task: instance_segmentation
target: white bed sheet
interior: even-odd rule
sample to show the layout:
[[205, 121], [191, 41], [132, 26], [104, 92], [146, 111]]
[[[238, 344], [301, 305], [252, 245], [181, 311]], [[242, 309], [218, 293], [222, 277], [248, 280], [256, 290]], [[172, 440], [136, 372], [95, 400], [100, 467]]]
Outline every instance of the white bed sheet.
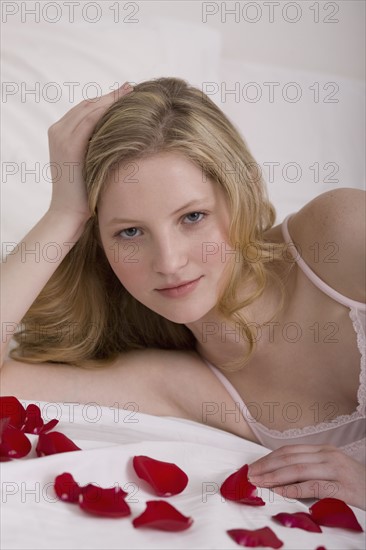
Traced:
[[[69, 437], [84, 450], [37, 458], [34, 448], [38, 436], [28, 435], [34, 441], [31, 453], [23, 459], [1, 463], [2, 506], [1, 515], [1, 546], [3, 550], [18, 549], [46, 550], [81, 549], [184, 549], [188, 548], [233, 549], [238, 547], [225, 531], [234, 528], [254, 529], [269, 526], [284, 543], [283, 549], [314, 549], [322, 545], [329, 549], [360, 549], [365, 547], [365, 533], [354, 533], [341, 529], [323, 528], [323, 534], [310, 533], [297, 529], [286, 528], [269, 519], [271, 515], [281, 512], [306, 511], [312, 501], [301, 502], [283, 498], [267, 490], [259, 490], [267, 505], [261, 507], [252, 507], [224, 501], [218, 491], [220, 484], [233, 471], [265, 454], [267, 449], [228, 433], [190, 421], [169, 417], [159, 417], [118, 409], [97, 406], [91, 403], [86, 405], [38, 402], [44, 419], [59, 418], [61, 422], [54, 428]], [[142, 454], [177, 464], [188, 474], [189, 484], [181, 494], [166, 499], [185, 515], [194, 518], [194, 524], [185, 532], [171, 533], [148, 529], [135, 529], [130, 521], [144, 510], [146, 501], [158, 498], [141, 485], [131, 466], [131, 457]], [[65, 471], [70, 472], [80, 484], [95, 483], [103, 487], [113, 486], [116, 482], [131, 494], [127, 497], [132, 513], [130, 517], [118, 519], [97, 518], [86, 514], [74, 505], [57, 500], [51, 485], [55, 477]], [[353, 507], [358, 520], [365, 530], [365, 512]], [[25, 406], [32, 401], [21, 400]]]

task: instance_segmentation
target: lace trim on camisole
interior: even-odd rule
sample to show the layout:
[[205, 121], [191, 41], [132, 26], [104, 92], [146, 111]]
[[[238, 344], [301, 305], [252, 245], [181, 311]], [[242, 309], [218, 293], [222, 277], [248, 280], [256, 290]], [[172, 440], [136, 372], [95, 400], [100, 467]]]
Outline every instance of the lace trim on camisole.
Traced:
[[364, 328], [355, 310], [351, 309], [349, 315], [352, 321], [354, 329], [356, 333], [357, 337], [357, 345], [361, 355], [360, 383], [357, 396], [358, 402], [357, 412], [365, 416], [366, 412], [366, 361], [365, 357], [366, 353], [366, 337], [364, 332]]
[[[349, 316], [352, 321], [353, 327], [357, 335], [357, 345], [361, 355], [360, 364], [360, 369], [359, 386], [357, 395], [358, 403], [357, 409], [353, 413], [346, 415], [340, 415], [331, 421], [327, 421], [299, 428], [292, 428], [282, 431], [272, 429], [265, 426], [253, 418], [244, 402], [236, 390], [220, 370], [206, 361], [209, 367], [220, 380], [226, 388], [233, 399], [237, 403], [243, 408], [242, 413], [252, 430], [259, 438], [261, 434], [277, 439], [293, 438], [317, 434], [327, 430], [333, 430], [342, 426], [358, 421], [364, 421], [365, 417], [366, 401], [366, 376], [365, 353], [366, 349], [365, 329], [358, 315], [366, 315], [366, 304], [352, 300], [342, 295], [330, 287], [314, 273], [299, 255], [287, 229], [287, 221], [294, 214], [290, 214], [284, 220], [282, 226], [282, 230], [285, 240], [289, 244], [293, 244], [294, 249], [290, 252], [295, 258], [297, 263], [302, 270], [315, 285], [332, 298], [350, 308]], [[362, 438], [345, 445], [342, 448], [351, 452], [356, 451], [365, 446], [365, 439]]]

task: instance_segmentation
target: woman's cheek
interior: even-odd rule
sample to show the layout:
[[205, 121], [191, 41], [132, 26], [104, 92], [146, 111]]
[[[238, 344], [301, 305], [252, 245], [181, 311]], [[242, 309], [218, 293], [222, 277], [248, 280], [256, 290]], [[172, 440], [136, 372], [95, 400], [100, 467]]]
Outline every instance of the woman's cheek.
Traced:
[[132, 242], [122, 243], [116, 241], [105, 250], [108, 261], [113, 271], [122, 284], [127, 285], [131, 281], [136, 280], [137, 276], [141, 274], [142, 259], [141, 252], [137, 243]]
[[206, 263], [218, 265], [225, 264], [229, 258], [233, 253], [229, 244], [219, 232], [215, 233], [211, 233], [210, 238], [203, 242], [202, 241], [201, 257], [203, 263]]
[[118, 269], [121, 265], [130, 267], [140, 263], [141, 261], [141, 252], [138, 243], [131, 241], [114, 241], [108, 248], [105, 252], [112, 269]]

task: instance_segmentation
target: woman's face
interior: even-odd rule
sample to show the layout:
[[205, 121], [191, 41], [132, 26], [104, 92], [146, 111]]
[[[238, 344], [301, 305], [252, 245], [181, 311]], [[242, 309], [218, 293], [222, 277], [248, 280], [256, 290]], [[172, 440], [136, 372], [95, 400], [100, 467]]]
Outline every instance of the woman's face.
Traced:
[[[126, 290], [137, 300], [155, 312], [174, 322], [185, 324], [197, 321], [210, 311], [217, 303], [220, 287], [224, 274], [224, 268], [234, 252], [228, 241], [230, 214], [223, 190], [204, 176], [201, 170], [182, 154], [164, 152], [145, 159], [128, 163], [116, 170], [102, 194], [98, 206], [98, 218], [102, 245], [112, 269]], [[197, 281], [191, 285], [165, 290], [169, 287], [175, 287], [191, 281]]]

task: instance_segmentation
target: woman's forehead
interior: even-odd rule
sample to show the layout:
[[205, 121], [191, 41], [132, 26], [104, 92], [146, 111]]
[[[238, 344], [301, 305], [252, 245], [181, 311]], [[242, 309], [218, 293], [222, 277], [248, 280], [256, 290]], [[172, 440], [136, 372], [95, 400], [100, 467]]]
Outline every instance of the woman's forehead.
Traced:
[[145, 170], [148, 166], [144, 166], [143, 176], [134, 179], [132, 172], [125, 169], [116, 181], [110, 182], [98, 205], [98, 217], [101, 224], [106, 226], [111, 225], [113, 221], [123, 221], [127, 223], [149, 223], [156, 219], [157, 212], [161, 219], [168, 219], [184, 213], [189, 210], [196, 211], [208, 209], [218, 211], [224, 210], [229, 206], [223, 188], [219, 185], [214, 185], [207, 177], [203, 182], [199, 170], [193, 174], [183, 169], [179, 171], [176, 165], [172, 173], [166, 171], [162, 177], [160, 170], [153, 171]]
[[[185, 196], [189, 192], [196, 192], [212, 194], [215, 190], [214, 181], [205, 174], [203, 170], [182, 154], [172, 153], [161, 153], [145, 158], [132, 160], [123, 162], [111, 172], [101, 193], [100, 203], [112, 201], [118, 196], [156, 192], [181, 194]], [[164, 194], [160, 198], [164, 200]]]

